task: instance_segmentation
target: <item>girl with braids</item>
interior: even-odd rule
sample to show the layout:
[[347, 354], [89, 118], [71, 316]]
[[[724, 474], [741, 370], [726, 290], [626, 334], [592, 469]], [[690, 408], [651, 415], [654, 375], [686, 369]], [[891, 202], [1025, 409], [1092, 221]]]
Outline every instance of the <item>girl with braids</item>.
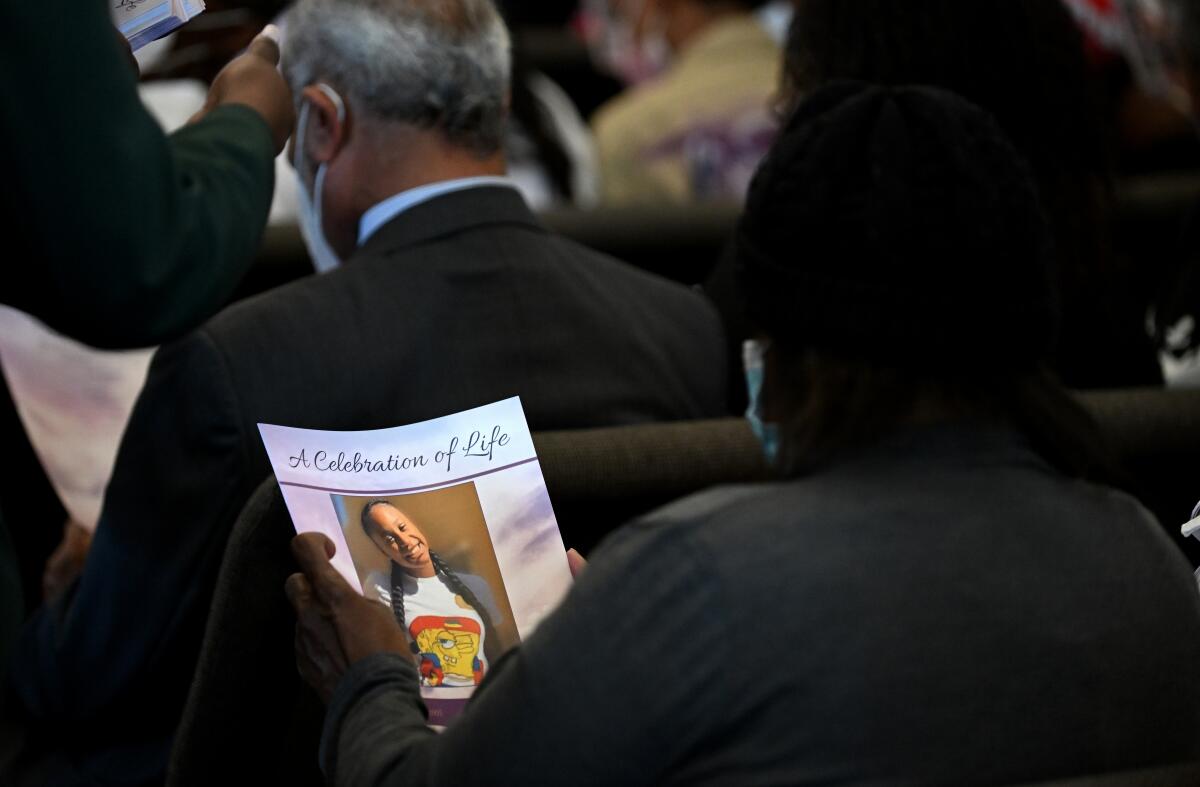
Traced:
[[436, 553], [430, 549], [425, 535], [388, 500], [371, 500], [363, 507], [360, 519], [363, 530], [372, 541], [391, 561], [390, 576], [372, 571], [366, 584], [386, 606], [390, 606], [398, 623], [409, 638], [413, 652], [420, 656], [420, 673], [422, 684], [428, 686], [472, 686], [478, 684], [487, 670], [484, 640], [500, 616], [485, 581], [472, 575], [459, 575]]

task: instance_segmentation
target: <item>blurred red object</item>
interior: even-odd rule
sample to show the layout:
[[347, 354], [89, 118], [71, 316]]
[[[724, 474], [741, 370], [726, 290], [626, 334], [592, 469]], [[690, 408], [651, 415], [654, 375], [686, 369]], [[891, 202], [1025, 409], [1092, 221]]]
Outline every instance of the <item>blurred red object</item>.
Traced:
[[1072, 12], [1084, 35], [1088, 57], [1094, 65], [1103, 66], [1117, 59], [1125, 59], [1127, 40], [1127, 29], [1123, 13], [1115, 0], [1061, 0]]

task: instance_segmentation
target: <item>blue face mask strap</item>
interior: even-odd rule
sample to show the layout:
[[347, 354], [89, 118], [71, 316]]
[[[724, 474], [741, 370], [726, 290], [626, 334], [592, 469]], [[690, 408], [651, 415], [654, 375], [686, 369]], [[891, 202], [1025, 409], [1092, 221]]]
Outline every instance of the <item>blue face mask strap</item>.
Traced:
[[745, 415], [751, 428], [759, 442], [768, 464], [774, 464], [778, 456], [779, 448], [779, 430], [776, 424], [763, 422], [761, 414], [761, 399], [765, 370], [765, 356], [769, 344], [755, 340], [748, 340], [743, 345], [743, 362], [749, 402]]

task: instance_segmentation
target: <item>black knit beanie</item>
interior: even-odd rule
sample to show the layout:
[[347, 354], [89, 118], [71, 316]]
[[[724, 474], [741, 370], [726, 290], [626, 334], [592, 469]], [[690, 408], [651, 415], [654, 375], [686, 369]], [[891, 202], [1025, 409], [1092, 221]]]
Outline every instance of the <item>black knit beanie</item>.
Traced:
[[966, 372], [1010, 371], [1031, 367], [1048, 354], [1057, 326], [1056, 298], [1051, 283], [1051, 239], [1028, 168], [989, 115], [952, 93], [924, 87], [885, 88], [841, 81], [814, 92], [789, 120], [752, 182], [737, 237], [738, 265], [750, 320], [780, 342], [897, 367]]

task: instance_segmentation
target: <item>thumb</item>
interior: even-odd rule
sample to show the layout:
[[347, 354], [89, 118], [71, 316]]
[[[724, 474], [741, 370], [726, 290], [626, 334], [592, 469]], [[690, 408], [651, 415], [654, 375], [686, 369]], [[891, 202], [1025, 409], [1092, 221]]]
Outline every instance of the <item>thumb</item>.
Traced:
[[297, 535], [292, 541], [291, 548], [294, 556], [302, 572], [308, 579], [314, 594], [319, 600], [331, 607], [350, 595], [357, 595], [337, 570], [332, 566], [330, 559], [336, 553], [336, 548], [332, 541], [323, 534], [309, 532]]

